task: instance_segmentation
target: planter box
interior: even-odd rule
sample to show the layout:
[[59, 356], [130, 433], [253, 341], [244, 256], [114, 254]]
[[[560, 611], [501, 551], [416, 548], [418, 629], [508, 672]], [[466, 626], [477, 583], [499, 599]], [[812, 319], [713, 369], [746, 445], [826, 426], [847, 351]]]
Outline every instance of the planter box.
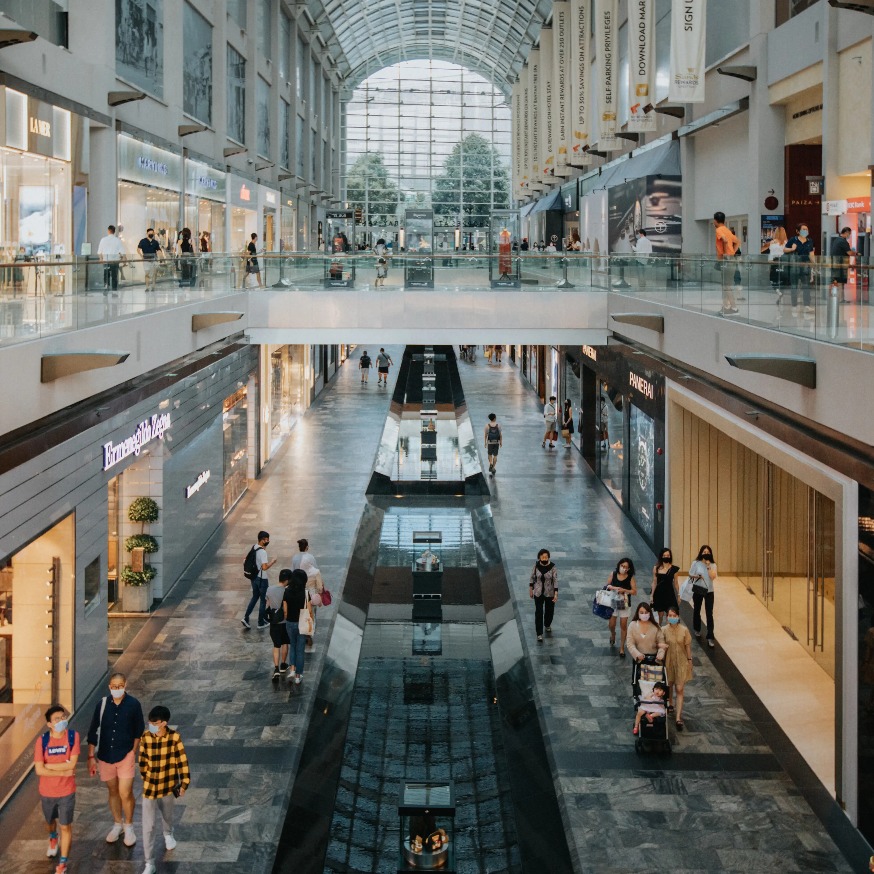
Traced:
[[152, 588], [151, 583], [143, 586], [134, 586], [124, 585], [122, 595], [122, 605], [124, 613], [148, 613], [152, 603]]

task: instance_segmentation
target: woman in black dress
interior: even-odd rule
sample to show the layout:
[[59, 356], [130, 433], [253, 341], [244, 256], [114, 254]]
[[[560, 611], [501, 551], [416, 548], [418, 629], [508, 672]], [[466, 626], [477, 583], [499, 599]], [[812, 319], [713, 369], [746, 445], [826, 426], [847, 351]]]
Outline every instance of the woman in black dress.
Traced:
[[672, 563], [672, 551], [668, 548], [663, 548], [659, 555], [659, 561], [653, 568], [653, 579], [651, 591], [652, 609], [659, 614], [659, 623], [663, 625], [669, 609], [679, 610], [678, 587], [676, 575], [680, 568]]
[[574, 423], [572, 403], [569, 399], [565, 399], [562, 416], [561, 434], [565, 441], [566, 448], [570, 449], [572, 445], [572, 436], [574, 432]]

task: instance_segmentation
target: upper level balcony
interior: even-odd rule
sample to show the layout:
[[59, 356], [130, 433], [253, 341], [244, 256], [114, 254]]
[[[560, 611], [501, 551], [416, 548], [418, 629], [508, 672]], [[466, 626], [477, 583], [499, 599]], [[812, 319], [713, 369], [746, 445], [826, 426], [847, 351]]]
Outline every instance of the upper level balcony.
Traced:
[[[416, 253], [389, 257], [384, 279], [372, 254], [259, 254], [257, 273], [239, 254], [165, 259], [150, 263], [129, 259], [119, 265], [116, 289], [115, 267], [92, 260], [28, 262], [0, 265], [0, 371], [16, 378], [3, 380], [4, 419], [22, 424], [166, 364], [225, 337], [242, 334], [255, 344], [355, 342], [376, 345], [396, 342], [602, 345], [613, 331], [684, 364], [779, 402], [812, 411], [810, 393], [817, 395], [834, 379], [836, 392], [845, 389], [847, 373], [874, 373], [874, 346], [867, 265], [768, 263], [763, 255], [720, 262], [707, 256], [557, 255], [526, 253], [494, 258], [478, 253]], [[107, 366], [64, 369], [59, 358], [108, 352]], [[864, 378], [858, 385], [864, 396], [874, 392], [874, 379]], [[769, 356], [785, 361], [778, 367], [753, 360]]]

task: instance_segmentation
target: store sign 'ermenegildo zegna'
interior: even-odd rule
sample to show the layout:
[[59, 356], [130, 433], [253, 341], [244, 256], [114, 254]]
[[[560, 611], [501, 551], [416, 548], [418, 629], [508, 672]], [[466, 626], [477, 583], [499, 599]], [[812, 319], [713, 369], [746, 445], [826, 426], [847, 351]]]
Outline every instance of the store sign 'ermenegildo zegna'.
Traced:
[[139, 424], [134, 434], [120, 443], [116, 444], [110, 441], [103, 445], [103, 471], [109, 470], [118, 463], [131, 455], [139, 455], [143, 447], [153, 440], [159, 440], [163, 438], [165, 431], [171, 426], [171, 418], [169, 413], [163, 413], [153, 415]]
[[629, 8], [629, 117], [628, 130], [639, 132], [654, 132], [657, 128], [656, 113], [652, 110], [644, 111], [654, 100], [654, 79], [653, 70], [655, 35], [654, 10], [655, 0], [631, 0]]
[[571, 93], [569, 98], [572, 139], [570, 162], [573, 166], [580, 167], [588, 165], [591, 160], [584, 150], [589, 144], [589, 68], [590, 64], [589, 49], [589, 20], [588, 16], [589, 0], [571, 0], [571, 32], [575, 34], [569, 59], [572, 72], [571, 81]]
[[686, 103], [698, 103], [705, 101], [705, 74], [706, 0], [672, 0], [670, 62], [669, 100]]
[[617, 40], [618, 32], [618, 0], [596, 0], [596, 25], [598, 64], [601, 87], [599, 97], [598, 116], [599, 120], [598, 143], [599, 149], [610, 151], [618, 150], [622, 145], [616, 138], [618, 108], [619, 100], [619, 56]]

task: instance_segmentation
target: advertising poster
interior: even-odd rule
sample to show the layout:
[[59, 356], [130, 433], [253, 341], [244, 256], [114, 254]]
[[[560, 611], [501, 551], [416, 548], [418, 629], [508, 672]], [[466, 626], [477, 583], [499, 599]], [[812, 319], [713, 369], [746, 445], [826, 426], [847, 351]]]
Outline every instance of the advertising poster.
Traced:
[[616, 139], [617, 119], [619, 100], [619, 54], [617, 41], [618, 33], [618, 0], [595, 0], [597, 61], [599, 77], [598, 110], [599, 127], [597, 140], [599, 149], [610, 151], [619, 149], [621, 145]]
[[630, 0], [628, 29], [629, 43], [629, 112], [628, 131], [653, 132], [657, 129], [656, 113], [651, 109], [646, 111], [654, 101], [655, 26], [654, 16], [655, 0]]
[[705, 102], [705, 76], [706, 0], [672, 0], [669, 91], [668, 99], [673, 102], [690, 103]]
[[587, 166], [591, 161], [583, 149], [589, 145], [589, 69], [590, 65], [589, 40], [590, 27], [588, 11], [589, 7], [589, 0], [571, 0], [571, 31], [574, 35], [569, 59], [570, 73], [570, 105], [571, 145], [570, 162], [572, 166], [579, 167]]
[[185, 50], [183, 60], [185, 86], [183, 90], [183, 108], [185, 113], [207, 124], [211, 124], [212, 90], [212, 26], [190, 4], [184, 3], [183, 26]]
[[629, 180], [610, 188], [608, 193], [609, 209], [609, 252], [619, 254], [630, 254], [639, 230], [643, 227], [653, 245], [653, 252], [659, 254], [680, 253], [682, 241], [682, 186], [680, 177], [667, 177], [652, 176]]
[[116, 71], [121, 78], [157, 97], [163, 98], [163, 0], [116, 0], [115, 42], [116, 46]]
[[655, 440], [654, 419], [632, 404], [629, 408], [629, 499], [631, 515], [650, 542], [654, 535], [655, 491], [654, 483], [655, 463]]
[[553, 97], [554, 104], [556, 168], [567, 166], [569, 138], [568, 133], [569, 88], [570, 84], [569, 67], [570, 27], [570, 4], [564, 0], [558, 0], [553, 5], [553, 18], [554, 80]]

